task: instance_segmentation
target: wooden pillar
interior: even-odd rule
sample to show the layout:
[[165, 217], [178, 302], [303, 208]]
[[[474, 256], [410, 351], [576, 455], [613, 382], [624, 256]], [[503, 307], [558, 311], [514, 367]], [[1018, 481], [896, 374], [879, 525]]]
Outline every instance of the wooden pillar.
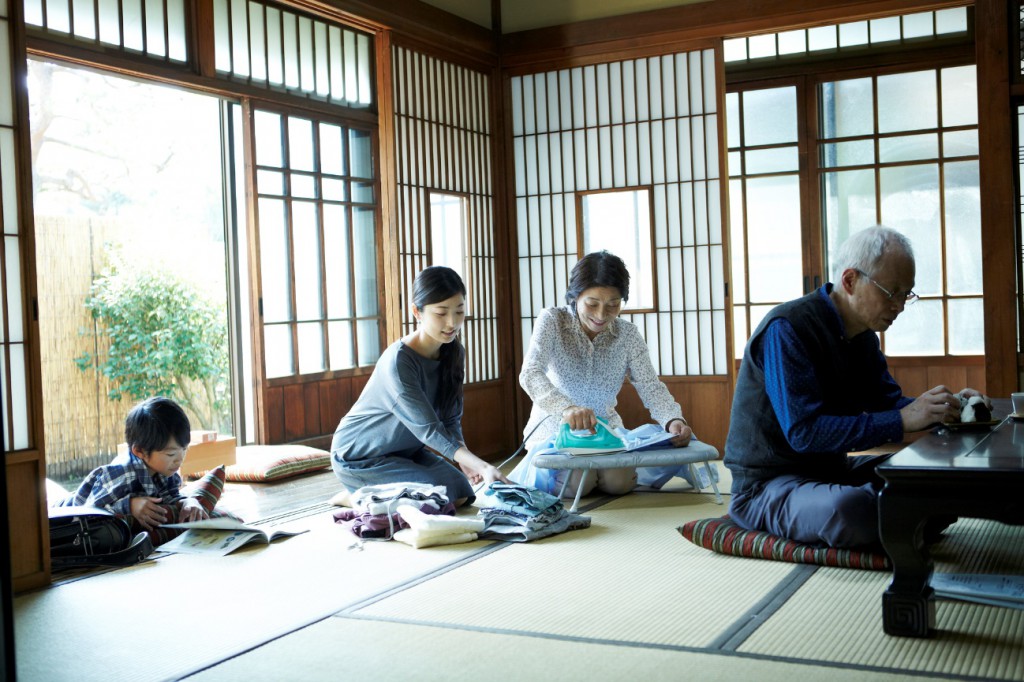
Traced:
[[1011, 13], [1007, 0], [977, 0], [975, 7], [980, 156], [979, 165], [981, 193], [980, 198], [985, 327], [986, 393], [1003, 397], [1018, 389], [1016, 297], [1016, 272], [1018, 211], [1014, 178], [1018, 171], [1013, 127], [1016, 116], [1010, 97], [1010, 81], [1011, 45], [1016, 45], [1011, 29]]

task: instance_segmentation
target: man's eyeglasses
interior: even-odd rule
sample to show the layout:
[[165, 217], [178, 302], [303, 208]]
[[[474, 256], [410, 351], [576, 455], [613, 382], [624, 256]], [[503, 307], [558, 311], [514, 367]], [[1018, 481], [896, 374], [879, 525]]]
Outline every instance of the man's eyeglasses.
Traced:
[[897, 294], [888, 290], [872, 278], [858, 268], [857, 272], [864, 277], [885, 294], [886, 298], [891, 301], [902, 301], [905, 305], [909, 306], [919, 299], [918, 294], [914, 293], [912, 290], [902, 294]]

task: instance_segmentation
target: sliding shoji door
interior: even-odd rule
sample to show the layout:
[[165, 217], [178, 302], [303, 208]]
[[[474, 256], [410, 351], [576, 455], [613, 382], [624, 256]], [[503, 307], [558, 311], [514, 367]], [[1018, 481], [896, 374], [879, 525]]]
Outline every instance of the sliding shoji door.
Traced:
[[467, 315], [462, 339], [467, 351], [466, 382], [466, 410], [463, 423], [468, 446], [480, 455], [497, 454], [511, 431], [512, 376], [501, 376], [499, 301], [505, 300], [498, 285], [492, 176], [491, 78], [489, 74], [397, 45], [392, 47], [392, 69], [395, 155], [398, 270], [400, 277], [400, 328], [403, 335], [416, 328], [410, 305], [415, 275], [428, 265], [447, 265], [459, 271], [467, 287]]
[[[563, 305], [570, 270], [584, 251], [581, 235], [587, 229], [577, 212], [577, 196], [597, 191], [648, 190], [652, 200], [654, 306], [622, 315], [639, 327], [648, 344], [654, 366], [675, 396], [700, 437], [722, 446], [728, 417], [720, 406], [729, 404], [731, 389], [723, 211], [719, 68], [713, 48], [591, 65], [510, 78], [518, 249], [520, 326], [525, 354], [537, 315], [543, 308]], [[648, 418], [631, 387], [619, 395], [623, 418], [631, 427]]]
[[43, 585], [49, 581], [49, 548], [46, 530], [45, 459], [42, 437], [38, 325], [33, 310], [35, 299], [35, 282], [27, 125], [28, 119], [24, 87], [16, 88], [14, 83], [25, 82], [26, 59], [19, 14], [20, 3], [0, 0], [0, 216], [3, 226], [3, 242], [0, 248], [0, 399], [3, 432], [4, 478], [7, 488], [7, 518], [1, 522], [8, 524], [11, 570], [14, 590], [19, 591]]

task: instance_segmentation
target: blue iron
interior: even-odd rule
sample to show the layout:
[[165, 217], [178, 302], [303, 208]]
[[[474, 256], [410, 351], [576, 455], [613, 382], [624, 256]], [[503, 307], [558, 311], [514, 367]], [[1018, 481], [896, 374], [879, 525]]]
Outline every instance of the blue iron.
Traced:
[[606, 422], [597, 418], [596, 433], [592, 433], [588, 430], [572, 430], [567, 423], [561, 423], [554, 444], [556, 451], [579, 455], [596, 455], [626, 451], [626, 443], [609, 428]]

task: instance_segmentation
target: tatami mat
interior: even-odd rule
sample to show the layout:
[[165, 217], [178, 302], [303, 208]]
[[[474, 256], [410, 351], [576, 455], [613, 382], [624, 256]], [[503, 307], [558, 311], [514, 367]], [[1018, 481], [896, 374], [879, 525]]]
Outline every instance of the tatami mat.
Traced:
[[332, 614], [352, 603], [494, 546], [484, 541], [417, 552], [397, 542], [367, 543], [362, 551], [349, 548], [355, 537], [326, 513], [294, 522], [296, 526], [311, 528], [308, 533], [281, 540], [271, 546], [247, 547], [225, 557], [178, 554], [20, 596], [15, 601], [16, 660], [20, 682], [158, 680], [177, 678]]
[[[890, 573], [820, 568], [782, 607], [740, 647], [738, 651], [842, 664], [913, 671], [940, 672], [956, 677], [1001, 680], [1024, 680], [1024, 611], [940, 599], [936, 604], [938, 634], [935, 638], [923, 639], [886, 636], [882, 627], [882, 595], [892, 578]], [[1020, 549], [1024, 543], [1024, 528], [973, 519], [957, 522], [934, 552], [937, 572], [996, 572], [1021, 573]]]
[[[359, 616], [601, 640], [687, 647], [704, 647], [741, 619], [751, 606], [770, 593], [800, 567], [793, 564], [759, 561], [739, 561], [696, 547], [679, 536], [676, 527], [689, 520], [722, 513], [724, 508], [714, 504], [710, 495], [687, 493], [634, 493], [591, 511], [592, 527], [525, 544], [514, 545], [352, 612]], [[473, 588], [471, 598], [459, 598], [470, 584]]]
[[[731, 655], [597, 643], [575, 640], [532, 637], [335, 617], [311, 626], [188, 678], [189, 682], [278, 682], [282, 680], [414, 680], [426, 682], [446, 682], [453, 679], [558, 680], [563, 682], [611, 680], [675, 681], [697, 679], [706, 682], [822, 680], [833, 682], [892, 682], [911, 679], [926, 682], [931, 678], [847, 670]], [[462, 590], [451, 595], [452, 599], [480, 603], [478, 595]], [[489, 601], [499, 604], [508, 598], [497, 592]]]

